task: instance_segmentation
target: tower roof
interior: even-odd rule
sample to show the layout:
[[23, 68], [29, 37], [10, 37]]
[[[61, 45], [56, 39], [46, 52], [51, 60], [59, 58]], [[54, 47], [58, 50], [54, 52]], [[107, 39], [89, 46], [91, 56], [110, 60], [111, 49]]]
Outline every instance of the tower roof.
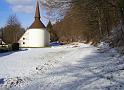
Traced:
[[40, 20], [40, 15], [39, 4], [37, 0], [36, 10], [35, 14], [35, 18], [39, 18]]
[[40, 14], [40, 12], [38, 0], [37, 2], [35, 14], [35, 19], [31, 26], [30, 25], [29, 29], [38, 28], [45, 28], [45, 25], [41, 22], [40, 17], [41, 19]]

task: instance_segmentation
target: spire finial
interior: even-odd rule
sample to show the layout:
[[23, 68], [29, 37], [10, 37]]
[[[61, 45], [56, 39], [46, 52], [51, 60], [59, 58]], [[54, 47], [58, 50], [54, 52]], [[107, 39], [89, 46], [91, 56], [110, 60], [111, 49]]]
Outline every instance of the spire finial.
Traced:
[[40, 13], [39, 4], [38, 0], [37, 1], [36, 10], [35, 14], [35, 18], [40, 19]]

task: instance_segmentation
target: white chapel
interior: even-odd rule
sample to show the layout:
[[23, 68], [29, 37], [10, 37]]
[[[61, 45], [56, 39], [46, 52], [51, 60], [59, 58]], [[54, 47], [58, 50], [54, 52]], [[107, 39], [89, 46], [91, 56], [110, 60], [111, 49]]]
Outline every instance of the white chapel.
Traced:
[[40, 17], [39, 3], [37, 2], [35, 15], [35, 19], [31, 26], [27, 29], [23, 36], [22, 36], [18, 42], [19, 42], [20, 47], [24, 47], [28, 48], [35, 47], [44, 47], [49, 46], [50, 39], [50, 35], [48, 31], [46, 29], [45, 25], [41, 22]]

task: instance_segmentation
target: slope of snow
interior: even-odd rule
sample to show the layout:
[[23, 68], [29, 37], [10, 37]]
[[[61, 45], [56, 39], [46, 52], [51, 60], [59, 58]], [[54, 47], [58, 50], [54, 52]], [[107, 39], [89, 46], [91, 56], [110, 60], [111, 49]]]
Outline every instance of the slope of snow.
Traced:
[[124, 57], [120, 55], [113, 49], [108, 49], [106, 48], [102, 49], [98, 48], [88, 45], [80, 43], [74, 43], [72, 44], [59, 46], [55, 46], [50, 48], [38, 48], [24, 49], [18, 52], [14, 52], [4, 53], [0, 54], [0, 90], [124, 90]]

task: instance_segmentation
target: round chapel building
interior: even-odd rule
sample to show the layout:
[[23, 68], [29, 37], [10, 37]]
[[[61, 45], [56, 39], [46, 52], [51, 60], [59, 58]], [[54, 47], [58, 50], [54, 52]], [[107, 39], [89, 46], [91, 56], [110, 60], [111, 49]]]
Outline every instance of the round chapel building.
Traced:
[[49, 46], [50, 39], [50, 35], [48, 31], [46, 29], [45, 25], [41, 22], [40, 17], [39, 3], [37, 2], [35, 15], [35, 19], [31, 26], [29, 27], [19, 41], [20, 47], [26, 47], [26, 48], [30, 47], [28, 48], [33, 47], [44, 47]]

